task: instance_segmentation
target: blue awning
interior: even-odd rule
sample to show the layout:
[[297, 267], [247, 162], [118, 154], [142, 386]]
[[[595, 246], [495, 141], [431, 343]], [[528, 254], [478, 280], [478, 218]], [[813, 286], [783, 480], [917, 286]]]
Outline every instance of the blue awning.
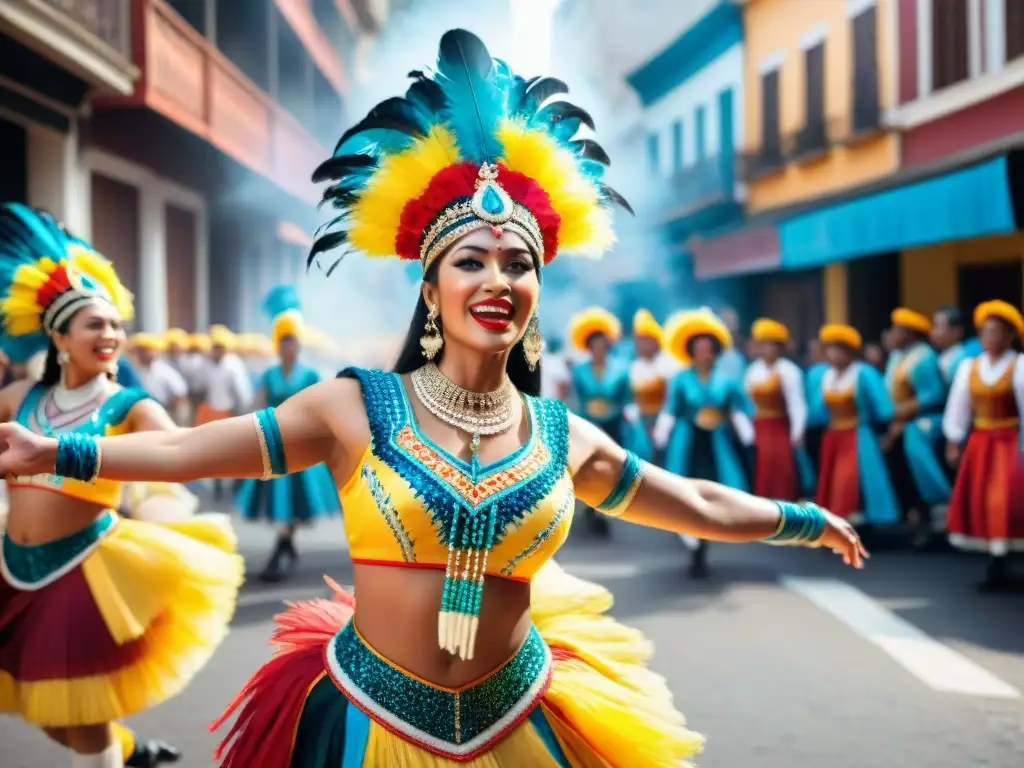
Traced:
[[876, 193], [793, 217], [779, 224], [780, 264], [784, 269], [801, 269], [924, 245], [1016, 231], [1007, 157], [1002, 156], [981, 164], [933, 178]]

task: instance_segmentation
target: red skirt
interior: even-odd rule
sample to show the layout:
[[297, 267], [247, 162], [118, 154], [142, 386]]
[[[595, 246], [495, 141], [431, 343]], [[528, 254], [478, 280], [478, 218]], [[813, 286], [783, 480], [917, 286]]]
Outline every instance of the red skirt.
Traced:
[[754, 493], [760, 496], [778, 500], [797, 501], [800, 495], [798, 476], [790, 435], [790, 426], [787, 418], [783, 417], [754, 419], [756, 468], [754, 480]]
[[827, 429], [823, 435], [820, 452], [820, 465], [816, 503], [842, 518], [849, 518], [860, 510], [860, 481], [858, 467], [858, 430], [854, 428], [843, 430]]
[[947, 527], [951, 543], [960, 548], [985, 551], [1000, 555], [1009, 551], [1024, 549], [1024, 507], [1014, 493], [1014, 487], [1021, 485], [1019, 462], [1019, 434], [1017, 428], [987, 430], [975, 429], [971, 434], [963, 454], [950, 501]]

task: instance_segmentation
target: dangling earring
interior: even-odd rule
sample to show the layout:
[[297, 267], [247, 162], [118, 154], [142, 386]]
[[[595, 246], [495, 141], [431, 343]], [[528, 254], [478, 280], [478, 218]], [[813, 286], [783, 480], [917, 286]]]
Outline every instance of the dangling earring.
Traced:
[[60, 368], [60, 382], [61, 386], [65, 386], [65, 377], [66, 366], [70, 361], [70, 356], [69, 352], [65, 350], [58, 351], [57, 362]]
[[117, 381], [119, 370], [119, 365], [117, 361], [114, 361], [108, 369], [108, 377], [113, 381]]
[[541, 358], [543, 340], [541, 334], [538, 317], [536, 313], [530, 319], [523, 340], [523, 353], [530, 371], [535, 371]]
[[427, 360], [433, 360], [440, 351], [444, 343], [443, 337], [436, 323], [438, 312], [435, 305], [430, 305], [427, 320], [425, 327], [425, 333], [421, 336], [420, 341], [423, 353]]

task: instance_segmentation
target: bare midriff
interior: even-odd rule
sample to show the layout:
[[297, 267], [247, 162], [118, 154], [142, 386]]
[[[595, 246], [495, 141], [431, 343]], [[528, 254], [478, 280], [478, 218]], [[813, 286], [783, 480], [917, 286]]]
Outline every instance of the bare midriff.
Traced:
[[27, 487], [9, 487], [9, 509], [7, 525], [7, 534], [14, 543], [28, 546], [42, 544], [64, 538], [90, 525], [105, 510], [103, 506], [51, 491]]
[[388, 661], [435, 685], [448, 688], [458, 688], [486, 676], [512, 657], [524, 641], [530, 628], [530, 583], [487, 577], [485, 584], [474, 658], [463, 660], [438, 647], [438, 614], [445, 576], [443, 570], [434, 570], [361, 564], [354, 566], [354, 585], [357, 598], [356, 625], [366, 642]]

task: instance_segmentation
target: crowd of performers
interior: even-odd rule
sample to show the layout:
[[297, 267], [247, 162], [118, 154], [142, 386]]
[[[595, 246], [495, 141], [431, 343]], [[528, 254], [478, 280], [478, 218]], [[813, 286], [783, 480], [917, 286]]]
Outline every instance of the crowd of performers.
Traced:
[[[1020, 310], [1002, 301], [980, 303], [971, 319], [976, 336], [968, 339], [967, 323], [956, 308], [941, 309], [931, 317], [902, 306], [893, 311], [883, 345], [865, 345], [860, 333], [849, 325], [827, 324], [820, 329], [803, 367], [790, 357], [793, 346], [787, 326], [766, 317], [753, 322], [743, 356], [738, 352], [735, 315], [727, 309], [720, 316], [707, 308], [677, 314], [662, 328], [645, 309], [634, 317], [631, 345], [625, 344], [619, 320], [599, 307], [585, 310], [573, 319], [567, 335], [575, 365], [557, 348], [547, 350], [549, 396], [561, 397], [587, 419], [668, 470], [685, 476], [706, 478], [772, 498], [813, 499], [857, 525], [865, 536], [932, 550], [947, 541], [958, 548], [988, 553], [990, 560], [981, 589], [996, 590], [1012, 587], [1007, 556], [1024, 548], [1024, 498], [1019, 467], [1024, 406], [1024, 360], [1020, 353], [1024, 322]], [[707, 574], [706, 543], [693, 541], [692, 576]]]

